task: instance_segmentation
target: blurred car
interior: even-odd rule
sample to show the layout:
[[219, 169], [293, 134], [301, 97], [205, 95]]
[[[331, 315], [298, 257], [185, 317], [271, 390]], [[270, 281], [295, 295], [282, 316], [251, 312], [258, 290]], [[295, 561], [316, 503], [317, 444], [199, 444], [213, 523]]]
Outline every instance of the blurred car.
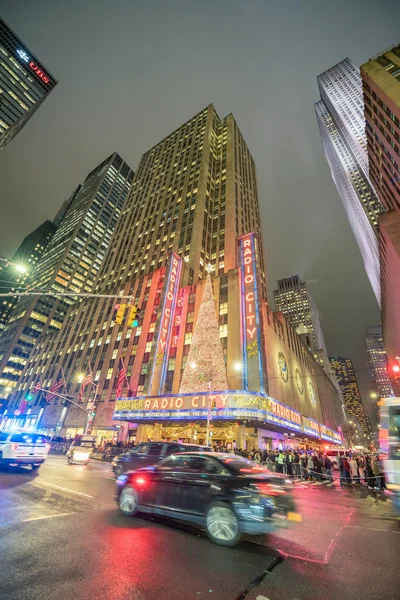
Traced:
[[33, 470], [37, 470], [45, 460], [50, 449], [50, 444], [48, 438], [41, 434], [26, 432], [0, 432], [0, 465], [11, 467], [17, 466], [30, 465]]
[[117, 477], [124, 472], [155, 464], [164, 458], [173, 454], [184, 452], [203, 452], [206, 448], [203, 446], [192, 444], [187, 444], [175, 442], [146, 442], [140, 444], [129, 451], [114, 458], [112, 462], [112, 469]]
[[118, 477], [116, 499], [121, 512], [125, 515], [132, 516], [139, 512], [156, 514], [194, 523], [204, 527], [212, 541], [220, 545], [233, 546], [238, 542], [242, 533], [257, 535], [270, 532], [301, 520], [301, 516], [296, 510], [295, 504], [290, 490], [293, 484], [283, 476], [273, 473], [245, 458], [236, 455], [208, 452], [176, 454], [166, 458], [157, 465], [122, 474]]
[[84, 434], [78, 434], [72, 443], [67, 452], [67, 460], [68, 464], [82, 464], [87, 465], [89, 461], [90, 455], [95, 447], [96, 436], [92, 436]]

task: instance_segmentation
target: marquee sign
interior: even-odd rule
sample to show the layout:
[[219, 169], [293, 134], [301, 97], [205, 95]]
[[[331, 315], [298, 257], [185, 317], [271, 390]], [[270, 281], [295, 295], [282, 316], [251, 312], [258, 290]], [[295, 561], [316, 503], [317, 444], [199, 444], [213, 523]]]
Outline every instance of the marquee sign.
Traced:
[[292, 430], [301, 432], [301, 417], [300, 413], [265, 395], [254, 393], [228, 391], [224, 392], [174, 395], [164, 396], [150, 396], [124, 400], [117, 400], [113, 419], [118, 420], [139, 420], [143, 421], [154, 420], [155, 418], [179, 420], [198, 418], [206, 419], [209, 405], [216, 406], [211, 410], [213, 419], [244, 419], [267, 422]]
[[312, 419], [303, 416], [302, 419], [303, 431], [304, 433], [313, 437], [319, 438], [320, 436], [320, 427], [318, 423]]
[[264, 353], [262, 345], [261, 328], [261, 321], [258, 285], [257, 262], [256, 242], [254, 232], [238, 238], [238, 245], [240, 277], [241, 332], [243, 363], [244, 389], [265, 391], [265, 387], [263, 367], [264, 363]]
[[160, 318], [155, 359], [153, 362], [153, 369], [149, 388], [151, 393], [155, 393], [162, 394], [167, 370], [169, 350], [171, 342], [171, 335], [176, 302], [179, 286], [182, 264], [182, 260], [176, 253], [171, 253], [170, 262], [164, 288], [165, 297]]

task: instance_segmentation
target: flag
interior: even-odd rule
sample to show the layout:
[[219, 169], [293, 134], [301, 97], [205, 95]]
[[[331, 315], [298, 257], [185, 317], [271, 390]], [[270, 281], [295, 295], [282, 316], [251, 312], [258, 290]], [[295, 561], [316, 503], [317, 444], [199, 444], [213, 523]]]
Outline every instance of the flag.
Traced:
[[121, 360], [121, 365], [118, 376], [117, 383], [116, 392], [116, 396], [117, 398], [121, 396], [123, 389], [123, 385], [126, 378], [126, 373], [125, 368], [122, 361]]
[[86, 375], [82, 382], [79, 393], [79, 401], [82, 401], [84, 395], [85, 387], [88, 385], [93, 383], [93, 379], [91, 371], [88, 375]]
[[41, 391], [42, 385], [40, 380], [38, 381], [37, 381], [32, 390], [32, 393], [37, 393], [35, 392]]
[[46, 400], [49, 401], [54, 397], [55, 397], [55, 393], [57, 393], [64, 385], [64, 381], [63, 377], [59, 377], [61, 378], [55, 380], [55, 381], [52, 385], [49, 392], [46, 395]]

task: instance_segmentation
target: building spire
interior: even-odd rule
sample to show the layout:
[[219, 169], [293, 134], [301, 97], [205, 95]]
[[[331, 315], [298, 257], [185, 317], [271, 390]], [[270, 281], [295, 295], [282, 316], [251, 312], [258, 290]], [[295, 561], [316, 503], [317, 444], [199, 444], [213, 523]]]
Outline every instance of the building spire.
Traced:
[[228, 383], [223, 353], [219, 333], [219, 325], [216, 312], [210, 273], [208, 268], [208, 272], [204, 291], [194, 331], [187, 362], [184, 371], [180, 387], [179, 393], [191, 393], [211, 391], [224, 391], [228, 389]]

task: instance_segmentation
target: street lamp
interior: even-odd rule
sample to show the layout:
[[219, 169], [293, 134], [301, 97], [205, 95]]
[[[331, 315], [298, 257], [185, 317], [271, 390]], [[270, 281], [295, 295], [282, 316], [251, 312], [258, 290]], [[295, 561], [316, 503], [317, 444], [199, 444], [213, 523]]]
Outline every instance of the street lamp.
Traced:
[[240, 372], [242, 370], [243, 366], [241, 362], [239, 361], [237, 361], [233, 363], [233, 369], [238, 372]]
[[15, 263], [4, 258], [0, 257], [0, 261], [5, 263], [5, 267], [9, 266], [13, 267], [16, 271], [22, 274], [27, 274], [28, 272], [27, 268], [21, 263]]
[[370, 396], [373, 400], [374, 399], [378, 398], [378, 396], [376, 392], [371, 392]]
[[77, 381], [80, 383], [82, 383], [84, 379], [84, 374], [78, 374], [77, 377]]

